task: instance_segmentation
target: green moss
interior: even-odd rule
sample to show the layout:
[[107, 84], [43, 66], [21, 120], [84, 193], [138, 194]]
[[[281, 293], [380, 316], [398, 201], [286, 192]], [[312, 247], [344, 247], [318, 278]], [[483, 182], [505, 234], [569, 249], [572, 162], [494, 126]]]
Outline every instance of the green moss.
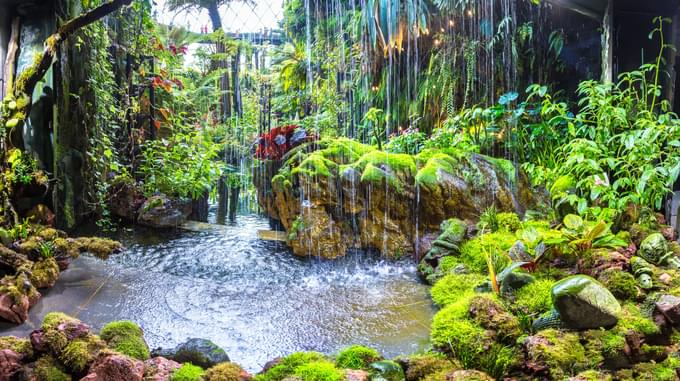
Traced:
[[427, 353], [423, 354], [412, 355], [403, 360], [407, 365], [405, 374], [406, 378], [406, 381], [435, 380], [445, 380], [445, 374], [457, 368], [455, 364], [440, 353]]
[[480, 295], [470, 292], [461, 296], [454, 302], [447, 305], [434, 316], [431, 331], [431, 341], [434, 346], [452, 354], [459, 360], [464, 368], [474, 368], [483, 370], [495, 377], [499, 377], [519, 361], [518, 354], [515, 349], [495, 342], [491, 331], [487, 331], [476, 322], [469, 319], [468, 313], [470, 304], [475, 297]]
[[112, 322], [103, 327], [101, 334], [101, 338], [114, 350], [134, 358], [141, 360], [145, 360], [149, 358], [149, 349], [143, 337], [143, 333], [140, 327], [133, 322], [129, 321]]
[[620, 271], [613, 271], [607, 275], [604, 284], [612, 293], [617, 298], [623, 300], [633, 300], [637, 295], [637, 282], [634, 276], [628, 272]]
[[204, 376], [205, 372], [202, 368], [194, 365], [190, 363], [186, 363], [172, 373], [170, 380], [173, 381], [202, 381]]
[[433, 188], [441, 181], [440, 176], [441, 172], [447, 173], [451, 175], [455, 174], [455, 169], [458, 164], [454, 158], [444, 153], [435, 153], [430, 155], [424, 166], [417, 172], [415, 180], [417, 185], [428, 188]]
[[514, 343], [517, 338], [522, 334], [518, 319], [513, 315], [509, 313], [499, 298], [491, 294], [479, 294], [470, 300], [470, 305], [468, 310], [472, 320], [484, 328], [492, 331], [496, 333], [496, 341], [508, 343]]
[[440, 306], [445, 306], [451, 303], [455, 302], [473, 292], [475, 287], [485, 281], [484, 276], [477, 274], [449, 274], [444, 277], [435, 284], [430, 291], [433, 301]]
[[58, 278], [60, 273], [58, 264], [55, 259], [50, 257], [41, 260], [35, 263], [31, 271], [30, 282], [37, 288], [51, 287], [55, 283]]
[[541, 314], [547, 312], [552, 307], [551, 294], [551, 289], [555, 282], [550, 279], [539, 279], [517, 290], [515, 294], [516, 299], [513, 305], [518, 308], [523, 310], [528, 314]]
[[60, 324], [68, 322], [78, 322], [78, 320], [67, 315], [61, 312], [51, 312], [46, 314], [43, 320], [41, 327], [44, 330], [56, 329]]
[[238, 364], [231, 362], [225, 362], [216, 365], [209, 369], [205, 373], [205, 381], [238, 381], [242, 379], [242, 375], [246, 372]]
[[651, 335], [658, 334], [660, 331], [658, 326], [650, 319], [643, 316], [639, 308], [634, 303], [627, 303], [622, 306], [621, 314], [618, 323], [613, 329], [623, 334], [627, 333], [630, 329], [642, 335]]
[[319, 151], [317, 151], [310, 154], [296, 167], [292, 169], [291, 174], [294, 175], [301, 175], [309, 177], [331, 177], [333, 173], [337, 170], [337, 164], [330, 160], [325, 158]]
[[503, 213], [498, 213], [496, 218], [497, 220], [499, 230], [510, 232], [514, 232], [521, 228], [522, 224], [517, 214], [512, 212], [501, 212]]
[[613, 379], [611, 375], [601, 372], [597, 370], [588, 370], [578, 374], [574, 377], [569, 379], [572, 381], [610, 381]]
[[113, 253], [118, 251], [122, 249], [122, 246], [120, 242], [105, 238], [95, 237], [81, 237], [76, 239], [76, 242], [79, 246], [81, 251], [85, 251], [89, 252], [98, 258], [105, 259], [109, 257]]
[[347, 348], [340, 351], [336, 359], [337, 366], [341, 368], [358, 369], [365, 369], [371, 362], [379, 361], [382, 357], [376, 350], [360, 345], [356, 345]]
[[545, 364], [549, 369], [551, 379], [563, 379], [568, 376], [593, 367], [602, 359], [600, 358], [588, 358], [586, 351], [580, 341], [578, 334], [570, 332], [563, 332], [553, 329], [546, 329], [527, 339], [530, 343], [527, 350], [530, 361], [541, 363]]
[[360, 143], [354, 140], [345, 138], [337, 138], [329, 141], [328, 140], [327, 147], [320, 151], [323, 156], [339, 164], [347, 164], [352, 163], [360, 159], [363, 155], [376, 150], [374, 147]]
[[447, 256], [445, 257], [440, 259], [437, 271], [442, 274], [447, 274], [457, 266], [460, 262], [458, 258], [454, 256]]
[[59, 357], [63, 364], [75, 373], [79, 373], [85, 371], [89, 365], [94, 361], [97, 352], [104, 347], [98, 340], [97, 338], [91, 337], [80, 339], [75, 339], [67, 344], [62, 351]]
[[316, 352], [298, 352], [290, 355], [281, 360], [281, 362], [267, 371], [267, 372], [256, 376], [255, 379], [259, 381], [280, 381], [293, 374], [296, 368], [304, 364], [312, 362], [326, 360], [326, 358], [323, 354]]
[[34, 353], [30, 340], [13, 336], [4, 336], [0, 338], [0, 349], [9, 349], [26, 357], [32, 357]]
[[680, 368], [680, 359], [677, 353], [674, 353], [665, 360], [659, 363], [652, 362], [636, 364], [633, 369], [636, 374], [635, 379], [637, 381], [673, 381], [678, 379], [677, 373], [676, 369]]
[[360, 181], [363, 183], [379, 183], [385, 180], [389, 187], [390, 187], [400, 192], [404, 189], [404, 184], [402, 184], [396, 176], [396, 175], [387, 171], [377, 167], [370, 163], [365, 166]]
[[50, 356], [44, 356], [39, 359], [35, 364], [33, 375], [35, 377], [35, 381], [71, 381], [72, 379], [58, 363], [55, 359]]
[[416, 175], [416, 164], [413, 156], [406, 154], [396, 154], [379, 151], [372, 151], [365, 154], [357, 161], [356, 165], [361, 169], [365, 168], [366, 165], [371, 164], [377, 167], [384, 165], [388, 166], [393, 172], [400, 172], [410, 176]]
[[325, 360], [320, 360], [303, 364], [295, 368], [294, 375], [298, 377], [303, 381], [340, 381], [344, 379], [344, 372], [336, 367], [332, 362]]
[[494, 233], [484, 234], [476, 237], [464, 243], [461, 249], [460, 261], [466, 265], [471, 271], [479, 273], [488, 273], [488, 268], [486, 259], [487, 255], [494, 255], [500, 258], [503, 263], [499, 263], [500, 267], [509, 262], [504, 254], [508, 251], [517, 240], [517, 238], [514, 233], [498, 231]]

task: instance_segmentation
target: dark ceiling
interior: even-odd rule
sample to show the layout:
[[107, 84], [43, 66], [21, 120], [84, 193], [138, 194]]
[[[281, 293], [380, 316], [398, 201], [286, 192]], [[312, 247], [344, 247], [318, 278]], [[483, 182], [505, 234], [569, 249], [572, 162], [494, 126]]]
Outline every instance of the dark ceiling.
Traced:
[[[673, 12], [680, 7], [680, 0], [614, 0], [614, 5], [617, 12], [621, 12], [647, 14], [657, 14]], [[601, 18], [604, 14], [608, 0], [548, 0], [553, 4], [572, 9], [592, 17]]]

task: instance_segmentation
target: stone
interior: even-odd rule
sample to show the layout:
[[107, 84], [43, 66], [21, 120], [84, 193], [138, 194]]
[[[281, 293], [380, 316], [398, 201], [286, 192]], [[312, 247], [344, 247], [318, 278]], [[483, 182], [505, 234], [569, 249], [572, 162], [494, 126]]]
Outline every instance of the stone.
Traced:
[[456, 370], [447, 374], [445, 380], [448, 381], [494, 381], [494, 378], [485, 373], [481, 371], [475, 370]]
[[14, 296], [8, 293], [0, 294], [0, 317], [13, 323], [21, 324], [27, 320], [30, 306], [30, 302], [27, 295]]
[[160, 195], [152, 196], [147, 199], [141, 207], [137, 221], [139, 224], [155, 228], [173, 228], [178, 226], [185, 222], [187, 218], [191, 213], [191, 203], [186, 201], [170, 199], [168, 196], [162, 194]]
[[593, 278], [583, 275], [574, 275], [558, 281], [553, 287], [551, 291], [553, 306], [566, 326], [575, 329], [593, 329], [603, 327], [613, 327], [618, 321], [621, 308], [619, 303], [609, 290]]
[[145, 370], [144, 375], [144, 381], [169, 381], [174, 370], [178, 369], [182, 366], [175, 361], [167, 359], [163, 357], [154, 357], [149, 359], [144, 362], [144, 366]]
[[47, 352], [49, 349], [49, 347], [45, 337], [45, 332], [42, 328], [31, 332], [29, 338], [33, 347], [35, 351], [40, 352]]
[[84, 377], [80, 381], [142, 381], [144, 374], [144, 364], [140, 361], [121, 354], [109, 354], [101, 354], [90, 368], [89, 373]]
[[346, 377], [346, 381], [367, 381], [369, 380], [370, 374], [366, 371], [362, 370], [346, 369], [345, 371]]
[[680, 297], [665, 294], [660, 297], [655, 304], [657, 310], [662, 313], [665, 318], [672, 324], [676, 326], [680, 325]]
[[112, 215], [131, 221], [134, 221], [140, 208], [144, 203], [145, 199], [142, 193], [135, 184], [133, 179], [122, 179], [114, 182], [109, 188], [108, 196], [109, 208]]
[[205, 369], [209, 368], [220, 363], [231, 361], [225, 351], [210, 340], [198, 338], [191, 338], [172, 349], [157, 349], [153, 351], [152, 356], [160, 356], [182, 363], [190, 362], [194, 365], [199, 366]]
[[25, 217], [29, 219], [33, 223], [48, 226], [54, 226], [55, 221], [56, 217], [54, 213], [50, 209], [50, 208], [43, 204], [38, 204], [26, 213]]
[[14, 351], [9, 349], [0, 350], [0, 381], [8, 381], [12, 380], [15, 374], [22, 368], [21, 359], [21, 355]]
[[666, 273], [662, 273], [658, 278], [660, 282], [666, 285], [670, 285], [673, 279], [673, 278], [670, 274]]
[[669, 265], [677, 268], [679, 260], [678, 259], [673, 252], [666, 238], [661, 233], [652, 233], [641, 242], [640, 247], [637, 254], [644, 259], [656, 265]]
[[399, 364], [393, 361], [385, 360], [381, 361], [375, 362], [369, 365], [370, 375], [370, 381], [405, 381], [405, 375], [403, 370]]

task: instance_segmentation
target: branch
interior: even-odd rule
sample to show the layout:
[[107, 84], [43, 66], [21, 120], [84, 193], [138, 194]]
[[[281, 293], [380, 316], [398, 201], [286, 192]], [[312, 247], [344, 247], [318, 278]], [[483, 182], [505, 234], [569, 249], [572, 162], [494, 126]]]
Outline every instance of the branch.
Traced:
[[[117, 10], [123, 6], [131, 4], [132, 0], [111, 0], [86, 13], [79, 16], [67, 22], [63, 25], [45, 41], [45, 48], [42, 54], [36, 58], [32, 66], [27, 69], [22, 73], [17, 81], [14, 92], [15, 96], [22, 94], [31, 95], [36, 85], [43, 77], [51, 65], [59, 45], [76, 31], [100, 19]], [[27, 109], [24, 115], [28, 116]]]

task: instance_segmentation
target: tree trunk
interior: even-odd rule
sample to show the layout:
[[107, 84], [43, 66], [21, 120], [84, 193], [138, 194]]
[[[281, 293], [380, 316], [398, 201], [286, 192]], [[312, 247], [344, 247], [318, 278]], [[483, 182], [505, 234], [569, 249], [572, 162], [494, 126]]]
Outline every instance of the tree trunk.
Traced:
[[229, 217], [230, 221], [234, 221], [236, 218], [237, 211], [239, 198], [240, 188], [239, 186], [233, 186], [228, 190], [230, 190], [229, 205]]
[[[223, 124], [231, 116], [232, 110], [231, 102], [229, 94], [229, 80], [227, 71], [228, 67], [227, 62], [221, 58], [214, 62], [213, 63], [213, 68], [223, 71], [220, 78], [220, 120]], [[214, 1], [209, 4], [208, 9], [209, 17], [210, 17], [214, 32], [221, 31], [222, 29], [222, 24], [218, 6], [216, 1]], [[222, 55], [226, 53], [226, 49], [222, 41], [216, 41], [216, 51], [218, 55]]]
[[236, 114], [239, 118], [242, 117], [243, 112], [241, 103], [240, 82], [239, 74], [240, 68], [240, 48], [237, 48], [235, 56], [233, 57], [232, 66], [233, 92], [233, 100], [234, 110]]

